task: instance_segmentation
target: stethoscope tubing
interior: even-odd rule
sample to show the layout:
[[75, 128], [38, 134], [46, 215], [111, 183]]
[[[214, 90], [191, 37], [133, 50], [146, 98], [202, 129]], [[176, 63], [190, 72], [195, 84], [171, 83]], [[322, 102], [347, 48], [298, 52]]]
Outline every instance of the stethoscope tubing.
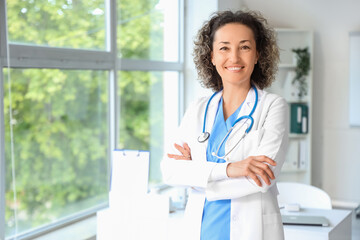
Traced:
[[206, 121], [207, 117], [206, 117], [209, 105], [214, 96], [218, 93], [220, 93], [218, 92], [220, 91], [216, 92], [213, 94], [212, 95], [208, 101], [206, 106], [204, 115], [203, 128], [202, 133], [205, 133]]
[[[221, 142], [217, 149], [216, 153], [214, 152], [213, 151], [212, 155], [220, 159], [226, 159], [226, 156], [233, 151], [237, 145], [249, 132], [252, 128], [254, 121], [253, 117], [252, 116], [257, 106], [258, 100], [258, 94], [257, 90], [255, 86], [252, 86], [255, 92], [255, 103], [251, 111], [248, 115], [242, 116], [235, 121], [232, 125], [232, 126], [227, 133]], [[245, 132], [238, 142], [223, 156], [218, 156], [218, 153], [222, 145], [223, 145], [227, 138], [230, 134], [237, 123], [244, 119], [250, 119], [250, 124], [245, 131]], [[198, 139], [199, 142], [202, 143], [208, 140], [210, 135], [210, 133], [206, 132], [206, 120], [208, 108], [210, 103], [213, 98], [218, 92], [215, 92], [210, 98], [208, 101], [205, 109], [203, 126], [203, 130]], [[247, 122], [248, 121], [245, 121], [242, 126]]]
[[[221, 147], [226, 140], [227, 138], [230, 134], [235, 126], [234, 126], [230, 128], [228, 132], [223, 139], [217, 149], [216, 153], [214, 152], [212, 152], [212, 155], [220, 159], [228, 160], [226, 158], [235, 148], [238, 144], [247, 134], [246, 130], [240, 139], [237, 142], [228, 152], [223, 155], [225, 156], [218, 156], [218, 153]], [[245, 121], [241, 127], [240, 128], [247, 122]]]

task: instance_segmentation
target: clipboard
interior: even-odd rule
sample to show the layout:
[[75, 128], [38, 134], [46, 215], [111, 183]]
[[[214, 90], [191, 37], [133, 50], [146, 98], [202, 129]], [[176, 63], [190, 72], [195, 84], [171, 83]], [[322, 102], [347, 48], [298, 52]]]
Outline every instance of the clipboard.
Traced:
[[148, 191], [149, 165], [150, 153], [149, 151], [121, 149], [115, 149], [112, 154], [112, 159], [110, 181], [110, 193], [117, 195], [117, 193], [121, 194], [132, 195], [139, 195], [146, 194]]

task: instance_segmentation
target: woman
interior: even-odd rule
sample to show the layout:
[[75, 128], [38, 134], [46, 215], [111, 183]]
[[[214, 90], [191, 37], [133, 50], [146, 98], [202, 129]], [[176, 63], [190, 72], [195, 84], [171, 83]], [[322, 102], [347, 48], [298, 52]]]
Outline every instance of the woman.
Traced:
[[216, 13], [200, 30], [195, 41], [194, 61], [203, 84], [216, 92], [213, 96], [202, 98], [191, 105], [183, 117], [173, 149], [168, 149], [167, 155], [162, 162], [162, 170], [165, 183], [173, 185], [191, 186], [185, 214], [186, 231], [188, 235], [185, 239], [247, 240], [274, 239], [284, 239], [281, 217], [278, 206], [276, 180], [284, 161], [288, 134], [288, 112], [286, 100], [276, 95], [262, 90], [269, 86], [275, 77], [279, 56], [274, 33], [267, 25], [266, 21], [259, 13], [238, 11], [238, 12], [225, 11]]

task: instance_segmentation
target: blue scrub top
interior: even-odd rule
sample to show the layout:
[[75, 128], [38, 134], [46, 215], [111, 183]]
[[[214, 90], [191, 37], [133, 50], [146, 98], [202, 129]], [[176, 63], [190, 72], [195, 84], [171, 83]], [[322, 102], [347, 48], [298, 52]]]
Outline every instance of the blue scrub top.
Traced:
[[[208, 201], [206, 198], [203, 213], [201, 229], [201, 240], [230, 240], [230, 226], [231, 200], [226, 200]], [[216, 152], [223, 139], [226, 135], [232, 126], [235, 121], [236, 121], [242, 105], [225, 121], [224, 119], [223, 106], [223, 98], [221, 98], [219, 102], [218, 109], [216, 115], [215, 120], [209, 140], [207, 148], [207, 161], [221, 163], [225, 162], [225, 160], [212, 156], [212, 152]], [[225, 142], [224, 142], [218, 152], [217, 156], [223, 156], [225, 152]]]

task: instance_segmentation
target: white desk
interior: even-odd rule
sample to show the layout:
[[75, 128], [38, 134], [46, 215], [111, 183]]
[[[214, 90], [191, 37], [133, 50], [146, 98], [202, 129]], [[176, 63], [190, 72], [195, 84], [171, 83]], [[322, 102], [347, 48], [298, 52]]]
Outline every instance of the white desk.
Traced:
[[[97, 212], [97, 240], [139, 240], [144, 239], [169, 240], [167, 232], [169, 222], [171, 222], [169, 216], [169, 198], [165, 196], [148, 194], [135, 198], [111, 195], [110, 203], [110, 207], [106, 209]], [[172, 225], [174, 229], [176, 227]]]
[[336, 210], [314, 209], [301, 209], [301, 212], [288, 212], [284, 210], [281, 211], [282, 214], [291, 215], [306, 215], [323, 216], [327, 218], [330, 223], [330, 227], [301, 226], [292, 226], [288, 225], [284, 226], [285, 240], [343, 240], [351, 240], [351, 211], [343, 210]]
[[[330, 227], [303, 226], [292, 226], [286, 225], [284, 226], [285, 240], [351, 240], [351, 211], [343, 210], [335, 210], [313, 209], [301, 209], [301, 212], [287, 212], [283, 209], [281, 212], [288, 215], [306, 215], [323, 216], [327, 218], [330, 223]], [[168, 229], [172, 232], [167, 236], [173, 236], [167, 239], [176, 240], [181, 240], [181, 229], [179, 229], [180, 224], [184, 212], [180, 211], [175, 213], [170, 214], [168, 225]]]
[[[300, 226], [292, 226], [286, 225], [284, 226], [285, 240], [351, 240], [351, 211], [343, 210], [304, 209], [299, 212], [287, 212], [282, 209], [282, 214], [293, 215], [304, 215], [325, 216], [330, 222], [330, 227]], [[146, 218], [142, 217], [141, 218], [135, 217], [137, 221], [142, 227], [137, 229], [143, 229], [136, 234], [146, 234], [150, 239], [183, 240], [182, 233], [183, 232], [182, 225], [183, 211], [172, 213], [167, 217], [165, 212], [159, 215], [159, 211], [153, 208], [152, 211]], [[97, 239], [113, 240], [123, 239], [124, 231], [123, 226], [119, 221], [119, 217], [121, 214], [117, 211], [108, 209], [98, 212], [98, 225], [97, 227], [98, 233]], [[135, 236], [131, 238], [129, 237], [126, 239], [143, 239]], [[148, 226], [148, 229], [144, 229], [144, 226]], [[157, 237], [154, 238], [149, 237], [150, 235]], [[167, 218], [167, 224], [165, 221], [164, 217]], [[143, 224], [146, 220], [147, 224]]]

